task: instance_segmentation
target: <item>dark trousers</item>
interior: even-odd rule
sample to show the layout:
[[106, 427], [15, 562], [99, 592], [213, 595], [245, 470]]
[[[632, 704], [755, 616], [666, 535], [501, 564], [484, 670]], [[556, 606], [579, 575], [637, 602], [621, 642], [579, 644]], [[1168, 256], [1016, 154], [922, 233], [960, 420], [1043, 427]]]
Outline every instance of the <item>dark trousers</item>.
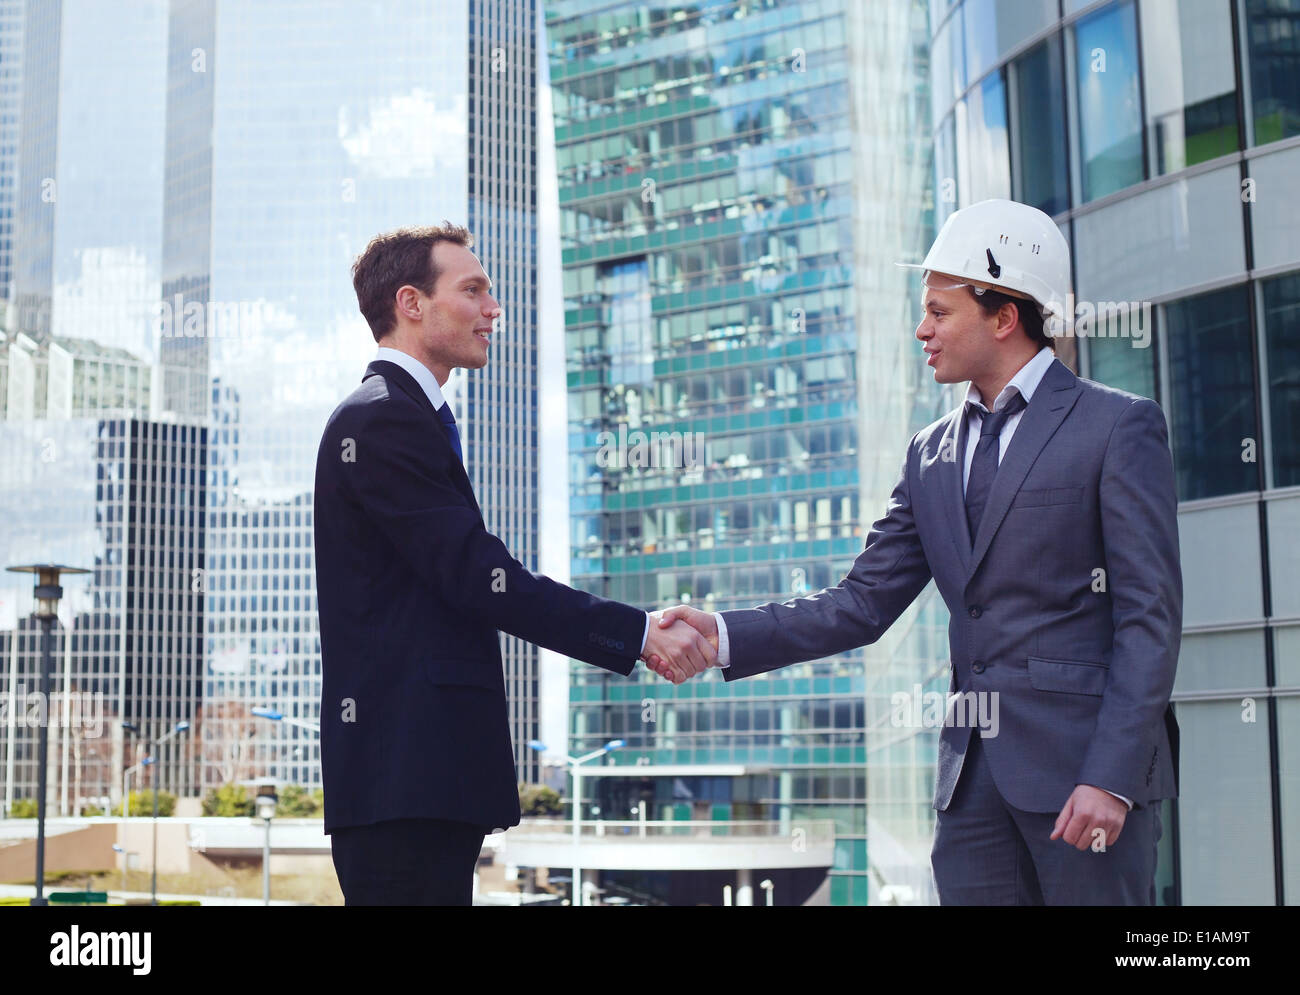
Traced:
[[1101, 852], [1075, 849], [1062, 838], [1050, 839], [1058, 814], [1027, 812], [1006, 804], [994, 784], [979, 731], [971, 735], [959, 780], [947, 810], [936, 812], [937, 824], [931, 859], [940, 901], [943, 905], [1155, 905], [1156, 848], [1161, 832], [1157, 803], [1128, 811], [1118, 839]]
[[486, 832], [483, 827], [455, 821], [432, 819], [399, 819], [370, 825], [335, 829], [331, 835], [333, 861], [347, 906], [362, 905], [404, 906], [409, 905], [471, 905], [474, 871]]

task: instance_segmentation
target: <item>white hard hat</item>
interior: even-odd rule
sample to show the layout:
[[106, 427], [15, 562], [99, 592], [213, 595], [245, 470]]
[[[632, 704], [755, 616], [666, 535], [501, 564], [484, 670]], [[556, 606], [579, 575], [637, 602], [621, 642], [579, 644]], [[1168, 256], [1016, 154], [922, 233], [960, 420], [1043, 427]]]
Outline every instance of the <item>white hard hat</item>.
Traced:
[[922, 263], [901, 265], [987, 284], [1036, 301], [1044, 318], [1052, 313], [1063, 317], [1070, 284], [1069, 246], [1050, 216], [1035, 208], [1006, 199], [989, 199], [956, 211], [948, 217]]

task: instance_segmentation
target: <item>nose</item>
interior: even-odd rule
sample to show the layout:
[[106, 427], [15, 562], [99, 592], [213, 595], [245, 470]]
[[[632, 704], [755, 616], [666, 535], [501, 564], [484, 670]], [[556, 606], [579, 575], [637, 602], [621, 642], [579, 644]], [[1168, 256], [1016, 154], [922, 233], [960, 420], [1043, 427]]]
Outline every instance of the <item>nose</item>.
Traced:
[[915, 336], [923, 343], [933, 336], [933, 330], [930, 326], [928, 313], [923, 313], [921, 320], [919, 322], [915, 331]]
[[502, 314], [502, 309], [498, 301], [488, 293], [484, 310], [484, 314], [489, 317], [494, 319]]

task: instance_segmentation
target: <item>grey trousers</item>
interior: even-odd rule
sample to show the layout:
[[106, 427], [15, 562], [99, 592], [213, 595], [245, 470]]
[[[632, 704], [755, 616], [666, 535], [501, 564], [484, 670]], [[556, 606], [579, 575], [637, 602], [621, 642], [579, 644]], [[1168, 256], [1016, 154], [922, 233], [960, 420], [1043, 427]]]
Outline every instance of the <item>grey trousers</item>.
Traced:
[[1061, 838], [1049, 839], [1059, 813], [1025, 812], [1004, 802], [990, 773], [979, 730], [973, 731], [959, 780], [947, 810], [938, 812], [931, 862], [941, 905], [1155, 905], [1156, 851], [1161, 832], [1158, 803], [1133, 809], [1127, 815], [1118, 839], [1102, 852], [1076, 849]]

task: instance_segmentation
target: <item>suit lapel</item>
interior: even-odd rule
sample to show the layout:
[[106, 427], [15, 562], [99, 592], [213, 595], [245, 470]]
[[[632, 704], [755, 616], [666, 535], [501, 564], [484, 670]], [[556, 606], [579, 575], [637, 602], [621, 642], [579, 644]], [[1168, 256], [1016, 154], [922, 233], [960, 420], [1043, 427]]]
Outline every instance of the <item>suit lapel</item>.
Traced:
[[[450, 437], [447, 429], [426, 393], [406, 370], [396, 364], [386, 360], [375, 360], [370, 363], [362, 381], [376, 375], [383, 376], [390, 384], [394, 384], [416, 402], [426, 413], [430, 421], [436, 426], [435, 430], [444, 435], [450, 447]], [[453, 473], [453, 480], [457, 487], [470, 501], [481, 518], [482, 514], [464, 468], [460, 461], [452, 459], [455, 466]]]
[[[970, 559], [968, 576], [977, 570], [1025, 477], [1040, 453], [1074, 405], [1081, 393], [1077, 377], [1056, 358], [1049, 367], [1021, 418], [996, 474], [976, 537], [974, 549]], [[965, 504], [963, 496], [958, 503], [961, 519], [965, 520]]]
[[[940, 440], [940, 455], [938, 471], [940, 484], [939, 491], [942, 503], [941, 518], [948, 523], [949, 531], [960, 562], [963, 576], [969, 576], [971, 549], [971, 540], [964, 510], [964, 497], [962, 485], [964, 461], [964, 448], [967, 422], [964, 405], [956, 410]], [[954, 515], [948, 511], [953, 508], [963, 509], [963, 513]], [[952, 454], [952, 458], [944, 459], [945, 454]]]

